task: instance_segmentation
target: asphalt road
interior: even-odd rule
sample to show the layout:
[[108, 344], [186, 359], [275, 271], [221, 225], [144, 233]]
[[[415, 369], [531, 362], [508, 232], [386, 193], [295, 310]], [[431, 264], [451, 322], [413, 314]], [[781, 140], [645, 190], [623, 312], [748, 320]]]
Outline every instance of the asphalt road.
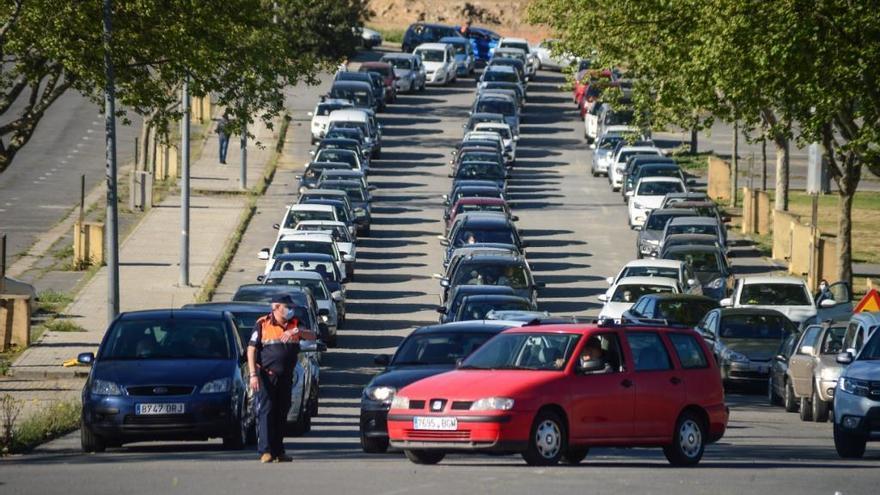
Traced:
[[[105, 179], [105, 136], [103, 115], [98, 106], [78, 93], [71, 90], [57, 100], [50, 108], [39, 124], [31, 140], [15, 157], [10, 167], [0, 174], [0, 233], [7, 233], [7, 247], [10, 257], [23, 254], [38, 236], [63, 219], [72, 208], [80, 204], [80, 175], [86, 176], [86, 194]], [[117, 119], [117, 139], [118, 161], [120, 165], [134, 158], [134, 140], [140, 130], [140, 119], [130, 114], [135, 124], [127, 126]]]
[[[801, 423], [796, 416], [768, 406], [760, 391], [729, 393], [732, 415], [728, 433], [719, 443], [709, 447], [699, 468], [670, 468], [659, 449], [595, 449], [579, 467], [530, 468], [517, 456], [449, 456], [438, 466], [415, 466], [398, 453], [365, 456], [358, 446], [358, 406], [361, 388], [375, 371], [371, 360], [376, 353], [390, 352], [414, 326], [435, 322], [440, 286], [430, 275], [441, 268], [441, 253], [436, 236], [442, 233], [440, 196], [448, 190], [449, 151], [461, 135], [474, 84], [467, 79], [447, 88], [430, 88], [424, 93], [403, 96], [380, 117], [386, 129], [382, 160], [374, 161], [371, 182], [379, 187], [375, 194], [373, 235], [360, 241], [356, 281], [349, 286], [348, 326], [340, 331], [339, 348], [325, 354], [322, 372], [321, 411], [307, 437], [287, 439], [287, 450], [295, 458], [291, 464], [259, 465], [255, 451], [223, 452], [218, 443], [138, 444], [96, 455], [79, 454], [77, 434], [57, 440], [29, 455], [0, 461], [0, 487], [7, 493], [119, 493], [229, 493], [247, 491], [267, 493], [502, 493], [506, 494], [561, 493], [875, 493], [880, 476], [880, 448], [871, 445], [864, 461], [843, 461], [834, 453], [830, 424]], [[524, 236], [532, 244], [527, 253], [537, 278], [548, 283], [539, 300], [543, 308], [559, 314], [596, 315], [599, 305], [595, 298], [606, 287], [604, 279], [633, 257], [635, 234], [626, 227], [625, 208], [618, 194], [609, 192], [605, 179], [592, 179], [587, 172], [589, 157], [575, 110], [567, 95], [556, 91], [559, 75], [542, 73], [531, 85], [510, 195]], [[736, 261], [741, 272], [765, 271], [767, 266], [740, 247]], [[282, 212], [276, 208], [257, 217], [266, 246], [275, 234], [262, 223], [275, 221]], [[296, 142], [307, 142], [307, 126], [292, 126]], [[299, 113], [311, 105], [299, 100], [291, 106]]]

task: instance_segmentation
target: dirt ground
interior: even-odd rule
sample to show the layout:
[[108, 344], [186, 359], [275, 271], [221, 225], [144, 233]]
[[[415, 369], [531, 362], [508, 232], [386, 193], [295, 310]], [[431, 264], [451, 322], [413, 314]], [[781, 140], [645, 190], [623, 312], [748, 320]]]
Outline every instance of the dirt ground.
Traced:
[[459, 25], [469, 18], [474, 26], [481, 26], [495, 31], [503, 35], [523, 37], [537, 43], [548, 36], [545, 28], [533, 26], [525, 22], [526, 10], [530, 0], [370, 0], [369, 5], [375, 16], [367, 24], [384, 29], [404, 29], [410, 24], [419, 20], [423, 21]]

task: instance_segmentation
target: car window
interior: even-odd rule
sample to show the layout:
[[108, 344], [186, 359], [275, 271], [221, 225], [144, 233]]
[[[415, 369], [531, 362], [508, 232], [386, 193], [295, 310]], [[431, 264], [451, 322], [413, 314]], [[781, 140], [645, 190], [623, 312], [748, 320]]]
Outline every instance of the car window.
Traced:
[[315, 261], [285, 260], [287, 261], [276, 260], [271, 271], [313, 271], [318, 273], [323, 276], [325, 280], [336, 281], [337, 268], [333, 262]]
[[627, 332], [627, 339], [634, 363], [635, 367], [635, 371], [656, 371], [672, 369], [670, 358], [661, 338], [658, 334], [651, 332]]
[[539, 333], [535, 334], [521, 333], [500, 334], [481, 347], [462, 363], [461, 369], [501, 369], [558, 371], [563, 369], [568, 361], [580, 336], [575, 334], [559, 334]]
[[786, 317], [780, 314], [750, 314], [744, 315], [738, 314], [734, 314], [723, 317], [720, 328], [720, 336], [727, 339], [739, 338], [743, 339], [782, 340], [788, 333], [788, 327], [786, 323]]
[[649, 266], [633, 266], [625, 268], [620, 278], [626, 277], [647, 276], [652, 276], [677, 279], [680, 278], [679, 270], [674, 268]]
[[324, 300], [329, 299], [323, 282], [319, 280], [307, 279], [300, 279], [284, 277], [277, 278], [269, 278], [264, 283], [268, 285], [283, 285], [309, 288], [317, 300]]
[[880, 331], [875, 331], [867, 342], [858, 356], [858, 360], [880, 360]]
[[528, 288], [528, 279], [525, 270], [522, 266], [512, 265], [475, 265], [471, 266], [464, 266], [459, 270], [452, 285], [489, 285], [508, 286], [515, 289]]
[[686, 265], [699, 272], [716, 272], [720, 271], [720, 261], [716, 252], [686, 251], [667, 252], [664, 258], [683, 261]]
[[821, 326], [811, 326], [807, 328], [801, 341], [797, 353], [803, 355], [800, 348], [806, 346], [810, 346], [815, 347], [821, 332]]
[[791, 333], [786, 339], [781, 346], [779, 353], [787, 358], [792, 354], [795, 345], [800, 334], [795, 333]]
[[105, 346], [101, 348], [100, 359], [136, 359], [140, 360], [159, 359], [231, 359], [231, 348], [226, 327], [223, 320], [169, 319], [167, 320], [147, 320], [119, 321], [110, 329]]
[[459, 359], [468, 355], [478, 348], [494, 335], [490, 333], [432, 334], [415, 334], [405, 340], [394, 357], [391, 365], [432, 365], [445, 364], [452, 365]]
[[665, 285], [643, 284], [627, 284], [618, 286], [612, 296], [611, 302], [634, 302], [643, 295], [650, 294], [673, 292], [673, 288]]
[[667, 230], [667, 235], [680, 234], [694, 234], [717, 235], [718, 231], [716, 227], [712, 225], [692, 225], [682, 224], [680, 225], [670, 225]]
[[638, 196], [664, 196], [669, 193], [683, 192], [683, 187], [681, 183], [677, 181], [675, 182], [652, 182], [644, 182], [640, 183], [638, 191]]
[[494, 310], [499, 311], [511, 310], [512, 311], [527, 311], [531, 309], [527, 301], [514, 301], [494, 302], [488, 301], [467, 301], [461, 311], [461, 320], [483, 320], [489, 312]]
[[839, 327], [831, 327], [827, 329], [823, 337], [820, 350], [821, 354], [837, 354], [843, 351], [843, 338], [846, 331], [846, 327], [841, 326]]
[[307, 253], [314, 253], [330, 255], [334, 255], [333, 246], [331, 242], [321, 242], [292, 240], [282, 240], [277, 243], [273, 254], [273, 258], [283, 254], [298, 253], [302, 252]]
[[758, 284], [743, 284], [740, 297], [740, 304], [751, 305], [810, 305], [809, 297], [804, 285], [787, 283], [766, 283]]
[[708, 362], [702, 348], [692, 335], [673, 333], [668, 335], [683, 369], [696, 369], [708, 367]]

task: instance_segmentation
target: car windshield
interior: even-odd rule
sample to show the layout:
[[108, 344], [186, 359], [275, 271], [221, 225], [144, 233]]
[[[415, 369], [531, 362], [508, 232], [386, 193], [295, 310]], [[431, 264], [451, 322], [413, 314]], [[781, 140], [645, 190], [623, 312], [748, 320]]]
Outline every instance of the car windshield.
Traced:
[[843, 344], [843, 340], [845, 336], [847, 328], [846, 326], [832, 326], [825, 332], [820, 349], [820, 353], [824, 355], [835, 355], [844, 351]]
[[307, 221], [335, 221], [334, 215], [332, 211], [292, 211], [287, 217], [285, 223], [284, 228], [289, 229], [295, 228], [300, 222]]
[[453, 244], [454, 247], [461, 247], [468, 244], [479, 243], [490, 243], [515, 244], [515, 238], [511, 229], [490, 229], [468, 228], [460, 228], [456, 235]]
[[391, 64], [395, 69], [409, 70], [413, 70], [413, 65], [412, 61], [408, 59], [398, 58], [384, 58], [380, 61]]
[[315, 162], [332, 162], [347, 163], [353, 168], [358, 168], [358, 161], [355, 153], [349, 150], [337, 149], [321, 149], [315, 158]]
[[717, 236], [718, 232], [717, 228], [712, 225], [703, 225], [683, 224], [681, 225], [670, 225], [667, 231], [667, 235], [680, 234], [701, 234]]
[[675, 182], [657, 182], [652, 181], [648, 182], [644, 182], [640, 183], [638, 191], [638, 196], [664, 196], [669, 193], [678, 192], [683, 192], [683, 188], [681, 183], [677, 181]]
[[268, 278], [264, 283], [268, 285], [281, 285], [303, 287], [310, 289], [317, 300], [325, 300], [329, 298], [323, 282], [321, 280], [309, 279], [303, 279], [284, 277], [276, 277], [274, 278]]
[[690, 215], [684, 214], [680, 215], [662, 214], [651, 214], [648, 218], [644, 230], [655, 230], [660, 231], [664, 229], [669, 221], [675, 218]]
[[483, 79], [485, 81], [496, 81], [518, 83], [519, 79], [518, 75], [514, 72], [503, 71], [495, 70], [489, 70], [484, 72]]
[[494, 153], [481, 151], [468, 151], [461, 154], [460, 162], [473, 161], [483, 161], [494, 162], [499, 163], [498, 155]]
[[467, 302], [460, 310], [460, 320], [483, 320], [490, 311], [497, 310], [518, 310], [527, 311], [531, 309], [527, 301], [512, 301], [479, 301]]
[[379, 67], [373, 66], [375, 67], [364, 68], [363, 66], [360, 70], [363, 72], [366, 72], [378, 74], [383, 77], [392, 75], [390, 73], [392, 69], [391, 67], [383, 67], [379, 66]]
[[483, 211], [500, 212], [504, 212], [504, 208], [502, 205], [492, 204], [463, 204], [458, 206], [455, 213], [458, 214], [466, 212]]
[[676, 167], [647, 167], [638, 171], [638, 177], [634, 177], [635, 181], [645, 177], [673, 177], [678, 178], [680, 175], [680, 170]]
[[466, 190], [464, 191], [460, 191], [455, 194], [455, 201], [467, 197], [479, 197], [498, 198], [502, 198], [502, 194], [500, 191], [490, 190]]
[[880, 360], [880, 331], [875, 330], [872, 336], [864, 346], [858, 355], [858, 360]]
[[278, 260], [273, 265], [272, 271], [313, 271], [323, 276], [325, 280], [336, 281], [336, 269], [334, 263], [330, 261]]
[[467, 162], [460, 165], [456, 174], [456, 179], [469, 179], [480, 180], [484, 179], [493, 180], [497, 180], [504, 179], [504, 170], [496, 163]]
[[352, 241], [347, 228], [343, 225], [309, 224], [298, 224], [295, 229], [299, 231], [328, 232], [335, 241], [347, 243]]
[[650, 155], [659, 155], [658, 151], [644, 150], [636, 150], [632, 151], [624, 151], [619, 154], [618, 161], [620, 163], [626, 163], [627, 159], [633, 156]]
[[232, 313], [233, 320], [236, 326], [240, 341], [245, 344], [250, 340], [257, 320], [267, 314], [267, 311], [259, 312], [243, 312], [237, 311]]
[[224, 322], [220, 319], [180, 319], [170, 318], [161, 320], [147, 320], [119, 321], [110, 329], [105, 344], [100, 351], [100, 359], [219, 359], [230, 359], [232, 351]]
[[334, 255], [333, 247], [331, 242], [322, 242], [298, 240], [281, 240], [276, 245], [273, 257], [276, 257], [282, 254], [301, 253], [313, 253], [330, 255]]
[[719, 272], [721, 264], [716, 252], [693, 251], [682, 251], [680, 252], [670, 252], [666, 254], [666, 259], [673, 259], [685, 262], [686, 265], [690, 266], [693, 270], [701, 272]]
[[787, 336], [789, 328], [783, 315], [767, 315], [763, 314], [747, 315], [738, 315], [734, 314], [723, 317], [720, 326], [719, 331], [722, 338], [732, 339], [736, 338], [743, 339], [760, 339], [781, 340]]
[[402, 344], [391, 364], [396, 365], [454, 365], [457, 360], [468, 355], [481, 346], [495, 334], [489, 333], [451, 333], [445, 334], [429, 333], [417, 334], [410, 335]]
[[492, 339], [476, 351], [462, 363], [461, 369], [494, 369], [558, 371], [564, 369], [566, 363], [572, 354], [580, 336], [573, 334], [544, 334], [513, 333], [509, 334], [501, 334]]
[[329, 130], [324, 137], [328, 139], [339, 138], [347, 138], [354, 139], [360, 142], [363, 141], [364, 134], [359, 124], [355, 127], [346, 127], [339, 124], [341, 123], [336, 123], [336, 128]]
[[485, 99], [477, 101], [476, 112], [497, 113], [507, 116], [514, 115], [516, 111], [515, 105], [510, 101], [498, 99]]
[[503, 139], [507, 140], [511, 139], [511, 134], [508, 127], [485, 127], [478, 130], [483, 131], [496, 133], [500, 135]]
[[457, 272], [453, 286], [462, 285], [487, 285], [506, 286], [516, 289], [521, 289], [528, 288], [528, 279], [524, 267], [516, 265], [480, 265], [475, 264], [468, 266], [462, 266]]
[[356, 105], [362, 107], [370, 106], [372, 102], [371, 99], [371, 92], [366, 90], [354, 90], [345, 88], [333, 87], [329, 94], [330, 98], [347, 100], [351, 101]]
[[682, 324], [691, 327], [695, 326], [709, 311], [717, 307], [717, 304], [706, 301], [680, 300], [661, 300], [657, 301], [654, 318], [664, 319], [671, 323]]
[[423, 50], [418, 50], [416, 53], [421, 57], [423, 61], [428, 62], [443, 62], [445, 58], [445, 52], [442, 50], [429, 50], [425, 49]]
[[619, 278], [642, 276], [652, 276], [679, 279], [679, 271], [675, 268], [650, 266], [632, 266], [630, 267], [625, 267]]
[[633, 303], [642, 296], [648, 294], [669, 293], [673, 292], [672, 286], [649, 284], [626, 284], [624, 285], [618, 285], [611, 298], [611, 302], [616, 302]]
[[616, 111], [610, 112], [606, 114], [605, 124], [610, 126], [611, 125], [628, 125], [633, 121], [634, 113], [632, 110], [623, 110], [621, 111]]
[[806, 306], [811, 304], [809, 296], [804, 285], [799, 284], [781, 283], [755, 283], [743, 285], [740, 297], [740, 304], [749, 305], [774, 305], [797, 306]]

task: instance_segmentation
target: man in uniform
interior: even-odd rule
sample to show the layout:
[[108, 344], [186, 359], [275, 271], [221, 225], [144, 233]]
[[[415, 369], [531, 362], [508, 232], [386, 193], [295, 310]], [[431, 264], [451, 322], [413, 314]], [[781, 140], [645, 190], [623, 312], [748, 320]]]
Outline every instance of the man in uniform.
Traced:
[[300, 328], [298, 320], [294, 315], [295, 302], [290, 295], [283, 294], [273, 297], [271, 313], [257, 320], [248, 347], [249, 384], [256, 396], [258, 450], [261, 462], [287, 462], [291, 460], [285, 453], [283, 443], [286, 420], [291, 404], [292, 381], [301, 339], [313, 340], [317, 337], [309, 328]]

